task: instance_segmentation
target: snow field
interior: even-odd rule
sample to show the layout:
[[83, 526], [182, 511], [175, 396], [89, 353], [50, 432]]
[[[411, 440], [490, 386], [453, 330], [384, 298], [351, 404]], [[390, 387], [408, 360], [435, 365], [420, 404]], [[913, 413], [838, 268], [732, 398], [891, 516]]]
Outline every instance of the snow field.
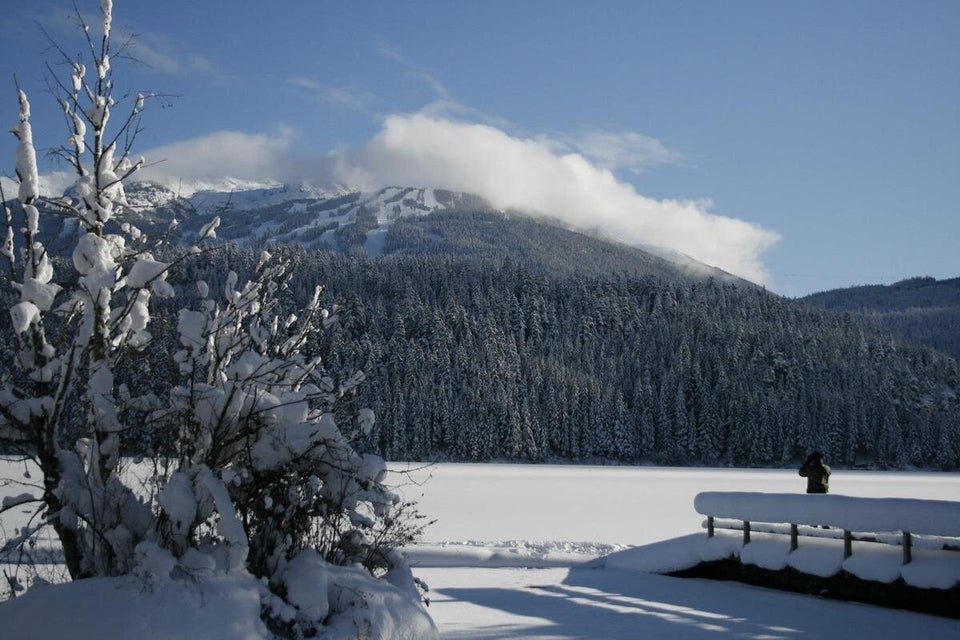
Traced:
[[417, 572], [435, 589], [429, 610], [445, 640], [641, 640], [720, 640], [724, 638], [752, 638], [758, 640], [838, 639], [900, 640], [907, 638], [954, 640], [960, 636], [960, 621], [902, 611], [788, 593], [729, 582], [675, 578], [629, 570], [602, 570], [578, 568], [566, 569], [481, 569], [445, 568], [423, 569]]
[[[734, 583], [660, 576], [653, 572], [684, 569], [700, 559], [724, 558], [741, 552], [741, 536], [723, 531], [710, 541], [702, 527], [703, 517], [694, 510], [694, 496], [705, 490], [729, 491], [804, 492], [805, 482], [792, 470], [442, 464], [430, 466], [394, 464], [391, 471], [415, 470], [402, 479], [405, 498], [417, 500], [420, 512], [439, 520], [427, 529], [424, 543], [409, 550], [415, 574], [431, 586], [430, 612], [446, 640], [522, 638], [526, 640], [634, 640], [639, 637], [715, 640], [723, 634], [753, 638], [911, 638], [960, 638], [960, 621], [902, 611], [786, 593]], [[950, 500], [960, 497], [960, 473], [837, 471], [831, 477], [834, 492], [863, 497]], [[900, 547], [854, 542], [854, 554], [843, 567], [863, 577], [881, 580], [900, 570]], [[813, 573], [834, 572], [842, 561], [842, 541], [803, 539], [790, 561]], [[755, 534], [746, 559], [784, 567], [789, 549], [789, 537]], [[927, 551], [914, 551], [916, 566], [925, 570]], [[945, 552], [950, 560], [960, 563], [960, 552]]]
[[[755, 533], [752, 544], [742, 550], [737, 532], [720, 532], [710, 541], [702, 528], [703, 517], [694, 510], [694, 496], [703, 491], [763, 491], [801, 494], [805, 485], [794, 470], [672, 469], [649, 467], [578, 467], [545, 465], [457, 464], [418, 465], [391, 463], [388, 482], [397, 485], [406, 499], [417, 501], [420, 512], [437, 522], [427, 528], [424, 542], [408, 550], [416, 575], [431, 585], [429, 611], [445, 640], [521, 639], [528, 640], [633, 640], [641, 637], [716, 640], [719, 634], [756, 638], [959, 638], [960, 621], [773, 591], [732, 583], [673, 578], [652, 573], [687, 567], [692, 559], [743, 553], [757, 563], [782, 564], [787, 556], [789, 538]], [[864, 497], [950, 500], [960, 496], [960, 474], [840, 471], [831, 476], [834, 492]], [[256, 620], [230, 615], [231, 601], [215, 601], [210, 593], [204, 637], [262, 637]], [[872, 571], [881, 582], [899, 568], [900, 548], [854, 542], [854, 554], [848, 561], [859, 576]], [[790, 558], [812, 572], [821, 564], [827, 569], [842, 560], [841, 541], [804, 539]], [[19, 496], [29, 490], [18, 482], [35, 482], [39, 476], [20, 464], [0, 463], [0, 475], [16, 482], [0, 487], [0, 499]], [[26, 523], [25, 504], [2, 515], [6, 536]], [[139, 596], [135, 592], [120, 594], [130, 600], [131, 622]], [[83, 599], [73, 584], [61, 597]], [[103, 594], [89, 592], [90, 611]], [[928, 550], [914, 550], [918, 562], [924, 559]], [[172, 592], [162, 596], [172, 601], [182, 597]], [[84, 640], [65, 631], [61, 638]], [[238, 594], [248, 593], [242, 585], [233, 585]]]
[[[741, 469], [487, 464], [453, 464], [391, 463], [387, 482], [397, 485], [406, 499], [417, 502], [419, 511], [437, 522], [426, 529], [424, 543], [448, 543], [480, 540], [490, 543], [516, 540], [556, 543], [595, 543], [638, 546], [701, 531], [704, 518], [694, 510], [694, 497], [705, 491], [730, 491], [804, 494], [805, 482], [794, 469]], [[830, 479], [834, 495], [886, 498], [918, 498], [932, 500], [960, 500], [960, 473], [844, 471], [836, 469]]]

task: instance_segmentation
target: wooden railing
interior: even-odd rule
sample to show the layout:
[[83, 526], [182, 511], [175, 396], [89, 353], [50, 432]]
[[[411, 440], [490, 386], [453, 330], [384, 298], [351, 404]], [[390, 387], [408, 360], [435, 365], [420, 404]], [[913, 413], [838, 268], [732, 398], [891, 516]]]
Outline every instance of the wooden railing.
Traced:
[[743, 544], [750, 544], [752, 532], [790, 535], [790, 552], [798, 549], [800, 537], [843, 539], [843, 558], [852, 556], [854, 541], [888, 544], [902, 546], [902, 564], [911, 563], [914, 546], [960, 551], [960, 502], [878, 498], [856, 498], [847, 496], [708, 492], [699, 494], [695, 500], [695, 509], [707, 518], [704, 524], [708, 537], [714, 537], [716, 529], [742, 530]]

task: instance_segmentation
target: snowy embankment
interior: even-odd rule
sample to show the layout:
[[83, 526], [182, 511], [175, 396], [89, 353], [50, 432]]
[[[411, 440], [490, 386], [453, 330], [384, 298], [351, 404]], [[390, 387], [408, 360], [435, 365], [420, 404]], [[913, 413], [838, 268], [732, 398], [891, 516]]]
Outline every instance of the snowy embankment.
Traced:
[[494, 541], [464, 541], [432, 544], [422, 543], [408, 549], [407, 554], [412, 564], [418, 567], [493, 567], [543, 568], [585, 566], [596, 566], [598, 559], [625, 548], [624, 546], [590, 542], [541, 542], [521, 540]]

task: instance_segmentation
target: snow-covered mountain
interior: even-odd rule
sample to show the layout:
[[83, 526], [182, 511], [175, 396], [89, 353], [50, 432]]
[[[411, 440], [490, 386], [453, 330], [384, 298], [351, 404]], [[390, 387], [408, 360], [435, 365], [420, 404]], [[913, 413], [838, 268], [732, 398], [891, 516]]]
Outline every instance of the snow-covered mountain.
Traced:
[[[546, 263], [589, 261], [595, 261], [598, 254], [617, 254], [617, 260], [635, 263], [627, 272], [701, 278], [706, 276], [743, 284], [749, 284], [727, 273], [701, 263], [677, 251], [652, 246], [628, 247], [619, 242], [538, 217], [522, 224], [523, 212], [500, 212], [481, 197], [451, 190], [393, 186], [366, 192], [342, 188], [322, 189], [309, 184], [255, 184], [232, 182], [212, 188], [192, 189], [187, 196], [178, 195], [175, 189], [154, 183], [135, 183], [127, 187], [128, 218], [149, 234], [161, 233], [174, 217], [181, 223], [181, 238], [188, 240], [216, 215], [222, 218], [217, 234], [220, 239], [249, 245], [297, 244], [305, 248], [364, 253], [372, 258], [393, 251], [467, 254], [481, 250], [510, 256], [525, 261], [540, 259]], [[397, 221], [403, 221], [405, 234], [395, 230], [391, 244], [387, 242], [388, 234]], [[456, 222], [424, 217], [445, 212], [458, 217]], [[481, 222], [463, 213], [480, 213], [489, 215]], [[581, 241], [591, 248], [576, 247]]]
[[198, 209], [221, 206], [227, 203], [239, 208], [257, 208], [302, 199], [322, 200], [340, 196], [351, 192], [347, 189], [321, 189], [307, 183], [293, 185], [232, 180], [227, 179], [213, 184], [192, 184], [187, 187], [176, 185], [166, 185], [154, 182], [134, 182], [125, 187], [128, 204], [135, 209], [146, 209], [162, 207], [175, 200], [188, 202]]
[[[591, 231], [574, 229], [558, 221], [514, 211], [499, 211], [481, 196], [441, 189], [390, 186], [373, 191], [359, 191], [342, 187], [319, 188], [309, 184], [263, 184], [228, 180], [214, 185], [192, 185], [188, 188], [151, 182], [135, 182], [125, 186], [127, 206], [117, 221], [130, 222], [152, 239], [165, 234], [175, 220], [179, 229], [170, 238], [175, 242], [191, 242], [216, 215], [222, 220], [216, 236], [222, 241], [257, 247], [293, 243], [306, 249], [365, 254], [371, 258], [390, 253], [464, 254], [506, 257], [549, 271], [607, 273], [701, 279], [707, 277], [748, 286], [748, 282], [672, 250], [651, 246], [630, 246]], [[68, 253], [75, 244], [78, 231], [74, 220], [62, 217], [53, 205], [47, 207], [49, 215], [41, 216], [42, 231], [52, 253]], [[19, 207], [13, 206], [14, 217], [20, 217]]]
[[[299, 253], [289, 292], [298, 296], [322, 282], [333, 304], [358, 311], [344, 314], [336, 354], [345, 370], [367, 369], [372, 354], [391, 354], [357, 397], [378, 414], [375, 446], [397, 459], [487, 460], [496, 457], [532, 461], [648, 460], [663, 464], [791, 465], [813, 441], [844, 464], [957, 468], [957, 448], [938, 444], [957, 441], [957, 361], [940, 353], [896, 340], [852, 319], [786, 300], [714, 269], [692, 274], [682, 257], [631, 246], [530, 215], [496, 210], [476, 197], [439, 190], [391, 188], [368, 192], [271, 186], [232, 192], [200, 191], [185, 197], [158, 185], [131, 185], [125, 217], [155, 239], [175, 217], [186, 240], [217, 214], [224, 220], [217, 237], [231, 244], [203, 259], [185, 261], [173, 280], [188, 301], [194, 280], [203, 279], [211, 291], [223, 290], [228, 269], [244, 275], [254, 270], [260, 248], [279, 241], [332, 250]], [[157, 328], [177, 326], [176, 316], [158, 303]], [[64, 256], [77, 242], [63, 234], [55, 251]], [[61, 216], [42, 215], [50, 225], [62, 224]], [[43, 235], [56, 238], [59, 229], [52, 225]]]
[[[221, 216], [220, 238], [243, 243], [298, 243], [306, 248], [344, 250], [361, 244], [369, 255], [379, 255], [387, 229], [398, 219], [427, 215], [434, 212], [455, 209], [492, 210], [489, 204], [478, 197], [446, 190], [404, 187], [388, 187], [372, 192], [353, 191], [345, 188], [323, 189], [304, 183], [297, 185], [268, 185], [228, 190], [199, 189], [184, 198], [168, 187], [154, 183], [135, 183], [127, 187], [128, 219], [137, 224], [151, 226], [169, 223], [170, 217], [177, 217], [188, 237], [214, 216]], [[351, 227], [348, 234], [342, 230]]]

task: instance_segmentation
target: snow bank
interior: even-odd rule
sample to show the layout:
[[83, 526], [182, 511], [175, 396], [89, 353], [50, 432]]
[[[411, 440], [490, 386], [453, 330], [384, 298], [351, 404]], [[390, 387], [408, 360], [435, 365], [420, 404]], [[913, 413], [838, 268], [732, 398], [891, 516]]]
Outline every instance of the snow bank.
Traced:
[[[786, 564], [800, 572], [821, 577], [827, 577], [835, 575], [840, 572], [844, 565], [842, 542], [817, 540], [810, 543], [805, 539], [800, 546], [788, 556], [784, 553]], [[851, 569], [863, 571], [865, 575], [852, 572], [859, 577], [866, 579], [875, 572], [873, 568], [875, 557], [868, 557], [859, 565], [855, 562], [849, 564]], [[851, 558], [859, 556], [860, 547], [856, 547], [856, 553]]]
[[876, 532], [905, 531], [915, 534], [960, 537], [960, 502], [896, 498], [867, 498], [838, 495], [822, 495], [733, 492], [705, 492], [697, 495], [694, 501], [696, 511], [704, 515], [760, 522], [807, 524], [820, 524], [856, 532]]
[[[691, 568], [701, 562], [701, 551], [704, 541], [704, 536], [700, 534], [694, 534], [624, 550], [611, 554], [601, 560], [600, 563], [604, 568], [627, 571], [636, 571], [648, 573], [667, 573]], [[720, 535], [714, 540], [721, 540]]]
[[328, 594], [331, 615], [324, 629], [330, 638], [375, 638], [395, 640], [439, 640], [439, 633], [431, 618], [413, 594], [406, 593], [387, 580], [372, 580], [363, 568], [327, 566], [330, 576]]
[[77, 640], [82, 637], [100, 640], [192, 640], [268, 640], [271, 636], [260, 618], [260, 589], [257, 582], [247, 574], [233, 574], [196, 581], [165, 580], [153, 585], [139, 578], [98, 578], [57, 585], [36, 585], [23, 596], [0, 603], [0, 628], [16, 633], [20, 638], [42, 638], [46, 640]]
[[[168, 577], [176, 564], [166, 552], [151, 554], [138, 576], [89, 579], [57, 585], [37, 583], [20, 597], [0, 603], [0, 638], [3, 630], [17, 630], [17, 637], [50, 640], [76, 640], [80, 639], [115, 640], [273, 640], [260, 616], [266, 595], [264, 585], [244, 571], [215, 575], [192, 575], [182, 580]], [[362, 568], [330, 566], [310, 551], [291, 562], [285, 579], [290, 599], [302, 615], [325, 622], [323, 628], [328, 638], [355, 638], [361, 631], [371, 634], [364, 637], [398, 640], [437, 640], [437, 627], [414, 595], [386, 580], [375, 580]]]
[[901, 567], [901, 575], [906, 583], [922, 588], [948, 589], [960, 583], [960, 552], [954, 551], [914, 551], [912, 562]]
[[[901, 570], [907, 569], [902, 564], [902, 552], [900, 548], [881, 544], [864, 544], [854, 546], [855, 553], [842, 562], [842, 568], [848, 572], [863, 579], [889, 584], [901, 577]], [[805, 544], [804, 549], [806, 553], [810, 553], [815, 548]], [[919, 555], [915, 552], [912, 564], [920, 559]], [[836, 547], [829, 554], [833, 559], [836, 555]], [[915, 580], [909, 583], [919, 586]], [[801, 554], [794, 553], [799, 558]]]
[[529, 568], [534, 569], [585, 566], [594, 563], [597, 558], [623, 549], [623, 545], [616, 545], [581, 542], [558, 542], [507, 541], [487, 542], [468, 541], [459, 543], [419, 544], [404, 550], [409, 564], [416, 569], [424, 567]]
[[789, 553], [789, 538], [775, 535], [771, 536], [758, 536], [749, 544], [743, 546], [739, 555], [742, 563], [755, 565], [762, 568], [775, 571], [783, 570], [787, 565], [787, 557]]

